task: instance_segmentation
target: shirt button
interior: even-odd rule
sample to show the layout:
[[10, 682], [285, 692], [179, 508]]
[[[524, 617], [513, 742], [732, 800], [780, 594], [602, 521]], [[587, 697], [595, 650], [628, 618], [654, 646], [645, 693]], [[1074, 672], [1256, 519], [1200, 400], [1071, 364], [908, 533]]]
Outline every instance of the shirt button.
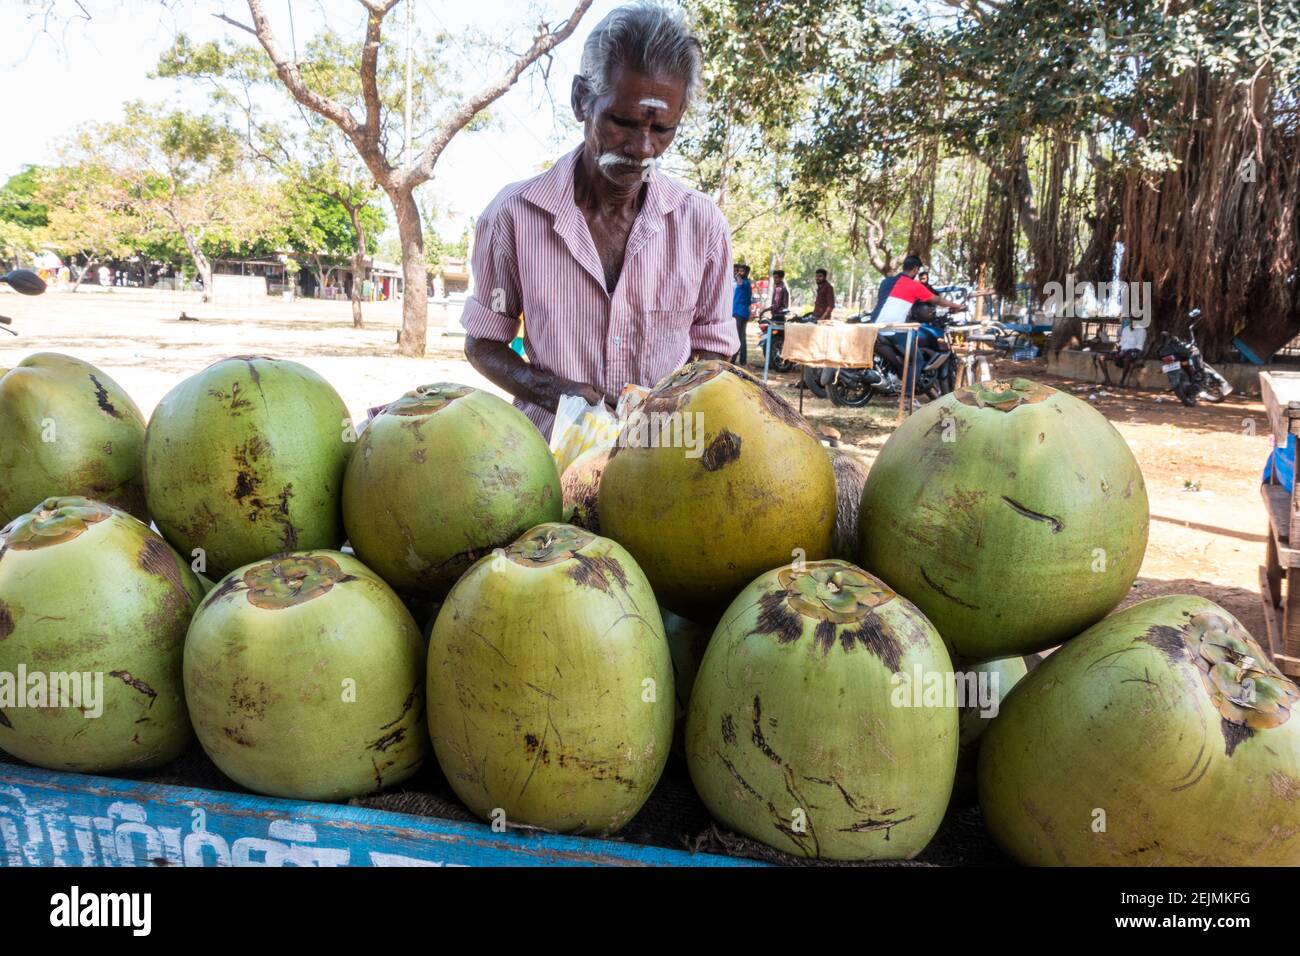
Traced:
[[613, 339], [614, 344], [619, 345], [617, 344], [621, 344], [621, 337], [616, 335]]

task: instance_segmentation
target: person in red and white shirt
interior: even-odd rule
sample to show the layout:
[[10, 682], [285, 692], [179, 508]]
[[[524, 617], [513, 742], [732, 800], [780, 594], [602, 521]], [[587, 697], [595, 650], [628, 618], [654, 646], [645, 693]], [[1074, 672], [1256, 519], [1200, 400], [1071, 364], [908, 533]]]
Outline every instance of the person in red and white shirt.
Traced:
[[908, 256], [904, 264], [904, 269], [887, 288], [882, 282], [885, 295], [875, 318], [877, 324], [883, 325], [904, 323], [908, 321], [913, 305], [917, 302], [930, 302], [953, 311], [964, 311], [964, 306], [936, 294], [926, 285], [915, 278], [921, 267], [919, 257]]
[[[598, 24], [584, 45], [581, 74], [572, 81], [572, 107], [584, 130], [583, 143], [540, 176], [504, 188], [480, 218], [471, 268], [476, 287], [462, 315], [468, 361], [486, 378], [515, 396], [515, 404], [549, 437], [559, 397], [570, 394], [613, 405], [627, 383], [651, 386], [692, 358], [725, 359], [738, 351], [740, 341], [731, 315], [732, 261], [729, 225], [711, 199], [670, 179], [657, 170], [657, 159], [668, 149], [699, 81], [701, 49], [678, 12], [659, 4], [635, 3], [619, 7]], [[523, 316], [526, 361], [510, 350]]]
[[[914, 305], [918, 302], [931, 302], [955, 312], [965, 311], [965, 306], [934, 293], [928, 286], [915, 278], [922, 268], [922, 261], [917, 255], [908, 255], [903, 261], [903, 270], [897, 276], [883, 280], [879, 289], [877, 305], [872, 320], [879, 325], [894, 325], [908, 322]], [[902, 367], [902, 354], [907, 348], [906, 332], [889, 333], [881, 332], [877, 346], [890, 360]], [[917, 336], [912, 337], [912, 353], [908, 360], [909, 375], [904, 390], [907, 396], [911, 396], [919, 369], [916, 359]]]

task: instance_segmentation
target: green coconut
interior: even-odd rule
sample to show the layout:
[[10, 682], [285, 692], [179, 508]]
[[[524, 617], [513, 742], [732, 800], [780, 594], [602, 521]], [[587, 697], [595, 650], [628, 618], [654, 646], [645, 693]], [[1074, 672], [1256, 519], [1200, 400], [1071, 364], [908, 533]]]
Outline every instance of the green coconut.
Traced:
[[344, 481], [343, 512], [349, 540], [360, 558], [400, 592], [440, 598], [476, 560], [542, 522], [560, 520], [563, 501], [556, 464], [543, 437], [522, 413], [496, 396], [467, 386], [444, 384], [422, 386], [387, 407], [365, 430]]
[[149, 509], [161, 533], [185, 556], [201, 549], [207, 573], [216, 576], [271, 555], [287, 551], [338, 548], [344, 539], [340, 504], [343, 476], [355, 440], [346, 406], [331, 385], [313, 371], [295, 362], [243, 355], [219, 361], [174, 387], [155, 409], [147, 429], [145, 451], [145, 489]]
[[429, 752], [424, 710], [424, 643], [415, 621], [392, 589], [359, 561], [339, 552], [320, 550], [283, 555], [233, 571], [206, 597], [195, 616], [185, 644], [184, 682], [195, 731], [206, 753], [223, 773], [244, 787], [268, 795], [309, 800], [341, 800], [374, 792], [402, 781], [415, 773]]
[[45, 768], [91, 773], [127, 771], [162, 766], [180, 755], [192, 736], [182, 688], [182, 658], [186, 629], [203, 593], [197, 577], [161, 537], [124, 512], [81, 497], [49, 498], [0, 530], [0, 750]]
[[516, 542], [475, 564], [451, 590], [432, 630], [428, 660], [429, 723], [435, 751], [446, 777], [461, 800], [483, 819], [539, 827], [558, 832], [608, 834], [617, 831], [637, 813], [658, 781], [669, 754], [674, 718], [673, 666], [659, 611], [648, 581], [627, 552], [616, 543], [571, 526], [551, 523], [533, 528]]
[[594, 448], [578, 457], [561, 475], [561, 483], [563, 498], [563, 515], [566, 522], [598, 534], [600, 530], [598, 497], [601, 479], [612, 449]]
[[685, 721], [689, 706], [690, 697], [699, 667], [713, 632], [713, 628], [681, 617], [666, 608], [660, 607], [661, 615], [672, 661], [676, 702], [673, 749], [684, 757], [685, 749]]
[[68, 496], [88, 497], [122, 509], [147, 522], [142, 475], [142, 452], [146, 423], [138, 407], [113, 379], [91, 364], [57, 353], [36, 353], [0, 376], [0, 525], [6, 524], [51, 497]]
[[602, 531], [625, 546], [644, 570], [663, 604], [691, 619], [715, 618], [758, 574], [796, 559], [817, 560], [830, 556], [836, 517], [836, 480], [830, 458], [809, 425], [783, 400], [740, 369], [719, 361], [692, 362], [659, 383], [625, 427], [601, 477], [598, 505]]
[[1025, 657], [1011, 657], [972, 664], [958, 664], [960, 679], [967, 689], [965, 700], [959, 702], [959, 752], [954, 795], [966, 801], [972, 801], [976, 794], [976, 771], [980, 742], [985, 731], [1000, 711], [1002, 702], [1029, 671]]
[[979, 797], [988, 830], [1012, 857], [1031, 865], [1300, 866], [1300, 720], [1294, 713], [1300, 690], [1274, 667], [1268, 657], [1235, 618], [1214, 603], [1196, 596], [1167, 596], [1144, 601], [1106, 618], [1056, 651], [1018, 684], [983, 737], [978, 768]]
[[860, 518], [862, 563], [918, 605], [961, 657], [978, 660], [1024, 654], [1060, 644], [1102, 618], [1126, 596], [1142, 563], [1148, 535], [1147, 496], [1142, 474], [1126, 442], [1107, 420], [1087, 403], [1043, 384], [1019, 379], [962, 388], [918, 410], [892, 434], [872, 466], [864, 488]]
[[709, 644], [692, 691], [686, 734], [687, 761], [696, 789], [714, 817], [737, 832], [791, 854], [834, 860], [910, 859], [924, 849], [942, 822], [952, 789], [958, 749], [958, 715], [954, 695], [945, 691], [953, 668], [942, 639], [916, 607], [869, 574], [843, 561], [829, 560], [773, 570], [757, 578], [727, 609]]

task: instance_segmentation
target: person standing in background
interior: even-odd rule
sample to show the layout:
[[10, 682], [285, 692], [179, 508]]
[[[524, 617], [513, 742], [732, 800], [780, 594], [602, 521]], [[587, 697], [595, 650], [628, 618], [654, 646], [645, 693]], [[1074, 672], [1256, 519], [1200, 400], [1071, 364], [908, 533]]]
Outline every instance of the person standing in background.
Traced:
[[835, 304], [835, 295], [834, 290], [828, 280], [828, 274], [825, 269], [820, 268], [815, 271], [816, 295], [812, 317], [813, 321], [831, 320]]
[[737, 263], [734, 267], [734, 276], [732, 314], [736, 321], [739, 338], [739, 349], [733, 359], [733, 363], [742, 366], [746, 364], [747, 352], [747, 324], [750, 319], [753, 297], [752, 285], [749, 278], [749, 266]]
[[790, 296], [789, 289], [784, 280], [785, 274], [783, 270], [774, 270], [773, 275], [773, 285], [770, 309], [774, 320], [782, 321], [789, 310], [790, 304]]
[[[771, 302], [769, 306], [760, 312], [760, 316], [770, 312], [773, 327], [777, 327], [784, 323], [788, 313], [790, 301], [789, 290], [784, 281], [784, 270], [774, 270], [772, 274], [772, 285]], [[764, 367], [767, 349], [767, 336], [761, 334], [758, 367]]]

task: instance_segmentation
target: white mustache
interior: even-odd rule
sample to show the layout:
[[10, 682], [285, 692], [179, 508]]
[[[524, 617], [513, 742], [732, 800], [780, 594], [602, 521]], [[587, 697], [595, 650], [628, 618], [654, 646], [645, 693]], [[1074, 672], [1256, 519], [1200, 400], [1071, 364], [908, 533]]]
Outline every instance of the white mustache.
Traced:
[[645, 168], [657, 169], [661, 163], [657, 157], [651, 157], [644, 160], [638, 160], [613, 152], [608, 152], [598, 157], [597, 162], [601, 168], [605, 168], [618, 165], [627, 165]]

